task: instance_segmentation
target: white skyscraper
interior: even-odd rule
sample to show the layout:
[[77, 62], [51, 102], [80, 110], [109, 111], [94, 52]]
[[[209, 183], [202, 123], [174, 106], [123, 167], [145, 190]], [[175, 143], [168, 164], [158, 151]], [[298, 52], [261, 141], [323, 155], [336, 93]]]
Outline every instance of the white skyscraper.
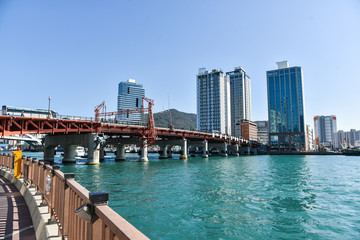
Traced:
[[199, 131], [210, 132], [218, 132], [222, 134], [231, 134], [231, 130], [230, 87], [230, 83], [226, 75], [219, 69], [215, 69], [210, 72], [204, 68], [200, 68], [197, 77], [197, 128]]
[[244, 69], [240, 67], [236, 67], [233, 72], [227, 72], [227, 75], [230, 81], [231, 110], [231, 130], [232, 136], [241, 137], [241, 121], [244, 120], [251, 121], [251, 82], [250, 78], [246, 73]]
[[314, 121], [315, 139], [316, 145], [320, 146], [331, 147], [335, 145], [335, 142], [333, 142], [333, 136], [337, 131], [336, 115], [332, 115], [330, 116], [316, 116], [314, 117]]
[[[142, 104], [142, 99], [145, 95], [145, 89], [144, 89], [142, 84], [137, 84], [134, 79], [129, 79], [125, 82], [120, 82], [118, 86], [118, 111], [128, 110], [135, 109], [139, 109], [143, 107]], [[127, 121], [142, 121], [144, 117], [144, 113], [130, 113], [126, 114], [120, 115], [117, 116], [118, 120]]]

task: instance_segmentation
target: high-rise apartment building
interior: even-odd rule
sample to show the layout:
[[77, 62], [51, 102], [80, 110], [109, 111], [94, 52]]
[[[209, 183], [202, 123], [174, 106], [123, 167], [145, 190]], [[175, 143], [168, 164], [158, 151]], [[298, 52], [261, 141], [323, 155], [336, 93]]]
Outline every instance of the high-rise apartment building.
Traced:
[[280, 151], [307, 151], [307, 146], [305, 124], [304, 93], [303, 95], [303, 75], [301, 67], [289, 67], [288, 61], [277, 62], [278, 68], [279, 69], [267, 71], [268, 108], [269, 128], [269, 139], [270, 149]]
[[236, 137], [240, 137], [242, 132], [241, 129], [241, 121], [246, 120], [251, 122], [251, 82], [250, 78], [246, 73], [244, 69], [240, 67], [236, 67], [233, 72], [227, 72], [228, 79], [230, 80], [230, 88], [231, 120], [231, 135]]
[[314, 151], [315, 149], [313, 135], [313, 129], [309, 126], [311, 125], [306, 125], [306, 132], [307, 140], [306, 138], [307, 142], [308, 150], [310, 151]]
[[333, 134], [333, 144], [335, 148], [346, 148], [359, 147], [360, 145], [360, 130], [352, 129], [349, 130], [351, 131], [345, 132], [342, 130], [340, 130]]
[[335, 143], [333, 141], [333, 136], [337, 131], [337, 125], [336, 118], [335, 114], [330, 116], [315, 116], [314, 119], [315, 140], [316, 145], [319, 147], [334, 147]]
[[197, 77], [197, 128], [199, 131], [210, 132], [218, 132], [222, 134], [231, 134], [231, 126], [230, 103], [230, 84], [228, 79], [226, 75], [219, 69], [215, 69], [211, 71], [208, 71], [204, 68], [200, 68]]
[[[118, 86], [118, 111], [133, 109], [137, 109], [142, 108], [142, 99], [145, 95], [145, 89], [144, 89], [142, 84], [137, 84], [134, 79], [129, 79], [125, 82], [120, 82]], [[143, 121], [144, 117], [144, 113], [129, 113], [125, 114], [122, 114], [117, 116], [118, 120], [123, 121]]]

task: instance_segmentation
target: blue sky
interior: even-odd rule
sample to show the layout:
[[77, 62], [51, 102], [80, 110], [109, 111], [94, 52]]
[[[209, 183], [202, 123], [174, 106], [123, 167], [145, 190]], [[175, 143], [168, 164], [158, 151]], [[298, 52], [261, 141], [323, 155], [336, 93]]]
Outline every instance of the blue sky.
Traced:
[[108, 0], [104, 1], [92, 0], [73, 1], [45, 0], [20, 1], [16, 0], [0, 0], [0, 104], [33, 108], [48, 108], [48, 95], [52, 97], [51, 108], [62, 114], [86, 116], [92, 116], [94, 107], [105, 99], [108, 111], [116, 111], [117, 87], [119, 82], [132, 78], [145, 86], [147, 97], [155, 99], [155, 112], [167, 109], [169, 95], [171, 108], [196, 113], [196, 75], [199, 67], [220, 68], [225, 71], [230, 71], [237, 66], [242, 66], [252, 79], [252, 120], [267, 120], [266, 70], [276, 69], [276, 61], [289, 60], [290, 66], [302, 66], [304, 74], [305, 103], [307, 123], [313, 125], [313, 115], [337, 115], [339, 130], [360, 129], [359, 93], [360, 85], [360, 0], [330, 0], [268, 1], [192, 0], [170, 1]]

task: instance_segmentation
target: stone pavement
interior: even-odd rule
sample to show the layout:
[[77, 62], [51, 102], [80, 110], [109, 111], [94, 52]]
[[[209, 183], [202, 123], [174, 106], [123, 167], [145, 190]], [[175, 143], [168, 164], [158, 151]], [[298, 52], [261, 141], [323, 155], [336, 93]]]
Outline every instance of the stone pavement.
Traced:
[[15, 240], [19, 239], [24, 240], [30, 240], [36, 239], [32, 221], [28, 208], [24, 199], [20, 193], [14, 185], [4, 177], [0, 176], [0, 239], [11, 240]]

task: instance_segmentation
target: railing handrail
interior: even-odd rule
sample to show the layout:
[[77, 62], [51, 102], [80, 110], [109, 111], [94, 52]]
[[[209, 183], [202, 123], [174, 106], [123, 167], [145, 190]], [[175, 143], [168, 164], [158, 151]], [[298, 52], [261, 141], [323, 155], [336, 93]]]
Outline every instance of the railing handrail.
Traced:
[[[43, 203], [47, 203], [49, 207], [49, 211], [52, 220], [56, 220], [60, 230], [59, 234], [68, 239], [97, 239], [98, 237], [101, 239], [148, 239], [145, 235], [128, 222], [107, 205], [107, 200], [99, 204], [90, 200], [90, 192], [73, 178], [74, 174], [65, 174], [58, 169], [47, 164], [43, 161], [24, 157], [20, 160], [23, 164], [21, 168], [21, 177], [27, 177], [28, 184], [35, 186], [37, 192], [41, 193]], [[94, 214], [89, 222], [76, 214], [74, 211], [84, 204], [88, 204], [91, 210], [89, 214]], [[0, 153], [0, 167], [9, 170], [13, 170], [13, 157], [9, 154], [5, 155]], [[47, 193], [46, 178], [51, 177], [51, 189]], [[29, 171], [25, 173], [25, 164], [27, 170]]]

